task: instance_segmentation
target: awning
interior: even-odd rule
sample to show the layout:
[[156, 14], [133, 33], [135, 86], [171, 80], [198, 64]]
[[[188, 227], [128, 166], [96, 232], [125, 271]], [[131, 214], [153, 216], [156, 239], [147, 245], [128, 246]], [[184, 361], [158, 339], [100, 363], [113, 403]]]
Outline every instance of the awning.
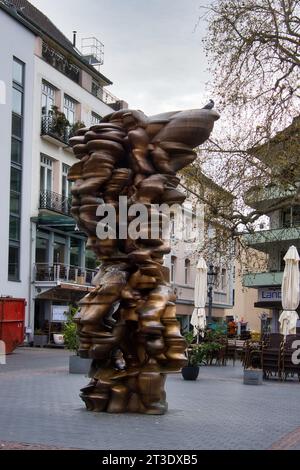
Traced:
[[59, 229], [65, 232], [73, 232], [78, 235], [80, 234], [85, 235], [77, 229], [75, 231], [76, 226], [76, 222], [72, 217], [51, 211], [45, 210], [40, 210], [38, 217], [31, 217], [31, 221], [36, 223], [39, 227], [44, 228], [50, 228], [48, 229], [54, 228]]
[[275, 302], [277, 301], [269, 302], [260, 301], [254, 303], [254, 307], [259, 308], [275, 309], [282, 310], [282, 307], [281, 302]]
[[80, 300], [83, 297], [94, 289], [94, 287], [85, 285], [66, 283], [62, 283], [46, 290], [36, 295], [35, 300], [48, 300], [67, 301], [71, 302]]

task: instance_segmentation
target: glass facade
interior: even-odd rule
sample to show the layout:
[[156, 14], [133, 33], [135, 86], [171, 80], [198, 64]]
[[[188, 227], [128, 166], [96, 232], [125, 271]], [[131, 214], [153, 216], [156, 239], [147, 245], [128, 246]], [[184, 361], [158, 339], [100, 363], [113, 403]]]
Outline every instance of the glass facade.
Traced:
[[12, 67], [13, 76], [12, 89], [12, 126], [11, 151], [10, 195], [9, 242], [8, 278], [13, 281], [20, 281], [20, 256], [21, 222], [21, 209], [22, 187], [22, 161], [23, 139], [23, 126], [24, 78], [25, 67], [24, 63], [14, 57]]

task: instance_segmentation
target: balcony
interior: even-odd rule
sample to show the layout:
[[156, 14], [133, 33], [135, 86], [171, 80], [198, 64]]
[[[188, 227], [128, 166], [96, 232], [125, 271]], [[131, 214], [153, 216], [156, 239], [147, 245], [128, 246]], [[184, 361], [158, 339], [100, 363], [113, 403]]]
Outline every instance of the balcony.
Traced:
[[280, 286], [282, 283], [283, 272], [264, 272], [260, 273], [249, 273], [243, 276], [243, 285], [246, 287], [255, 288], [276, 286]]
[[57, 145], [57, 143], [62, 143], [68, 146], [69, 139], [72, 135], [71, 126], [65, 125], [61, 125], [54, 115], [43, 115], [41, 121], [41, 135], [49, 141]]
[[43, 41], [42, 48], [42, 58], [50, 65], [76, 83], [79, 83], [80, 79], [80, 69], [64, 55], [53, 48], [50, 45]]
[[103, 88], [99, 85], [97, 83], [93, 82], [91, 91], [93, 95], [109, 106], [116, 111], [121, 110], [124, 106], [124, 102]]
[[34, 265], [33, 274], [34, 282], [41, 285], [45, 284], [54, 284], [67, 283], [83, 285], [90, 285], [96, 273], [96, 272], [90, 269], [73, 266], [60, 263], [36, 263]]
[[71, 197], [67, 198], [57, 193], [48, 190], [44, 190], [40, 192], [40, 196], [39, 209], [45, 209], [59, 213], [65, 215], [72, 217], [70, 211], [71, 205]]
[[271, 186], [263, 187], [259, 186], [257, 187], [252, 187], [245, 193], [244, 198], [245, 203], [249, 206], [259, 210], [269, 210], [273, 206], [279, 202], [284, 199], [292, 199], [295, 194], [295, 188], [289, 188], [285, 189], [275, 186]]
[[300, 236], [300, 227], [293, 226], [295, 227], [284, 227], [276, 229], [266, 230], [262, 230], [251, 234], [247, 234], [243, 235], [243, 240], [247, 245], [262, 251], [268, 251], [268, 244], [273, 243], [273, 244], [278, 243], [287, 242], [291, 243], [292, 242], [296, 243], [299, 242]]
[[[194, 305], [194, 286], [190, 285], [184, 285], [173, 283], [172, 282], [172, 286], [177, 296], [177, 303], [181, 303]], [[219, 291], [214, 289], [213, 294], [213, 306], [216, 307], [220, 305], [226, 305], [231, 306], [228, 302], [228, 293]], [[207, 302], [208, 304], [208, 299]]]

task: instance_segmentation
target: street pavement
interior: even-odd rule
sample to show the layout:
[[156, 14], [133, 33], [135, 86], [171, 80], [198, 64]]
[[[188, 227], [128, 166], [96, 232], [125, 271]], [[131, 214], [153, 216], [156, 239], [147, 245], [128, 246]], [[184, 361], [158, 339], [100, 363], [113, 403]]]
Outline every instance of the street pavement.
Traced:
[[243, 369], [240, 364], [234, 365], [201, 367], [198, 381], [184, 381], [180, 374], [168, 376], [167, 384], [168, 414], [161, 416], [153, 416], [133, 414], [112, 414], [87, 412], [79, 396], [79, 389], [89, 381], [85, 376], [68, 374], [68, 360], [69, 352], [59, 349], [20, 348], [8, 356], [6, 365], [0, 365], [0, 449], [13, 448], [53, 449], [64, 448], [113, 450], [118, 449], [170, 450], [233, 449], [300, 449], [300, 383], [296, 381], [282, 383], [275, 380], [265, 381], [261, 386], [243, 385]]

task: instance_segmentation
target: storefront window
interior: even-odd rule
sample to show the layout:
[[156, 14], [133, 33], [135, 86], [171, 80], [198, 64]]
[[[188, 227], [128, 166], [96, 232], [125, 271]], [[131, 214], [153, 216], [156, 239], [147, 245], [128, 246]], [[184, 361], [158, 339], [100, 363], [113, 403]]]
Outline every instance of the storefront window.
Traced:
[[36, 263], [47, 263], [48, 261], [48, 240], [44, 238], [38, 237], [37, 236], [36, 243]]
[[80, 250], [81, 240], [75, 238], [71, 238], [70, 245], [70, 265], [73, 266], [79, 266], [80, 262]]
[[56, 241], [54, 242], [54, 246], [53, 259], [54, 263], [59, 263], [63, 264], [65, 261], [65, 244]]
[[94, 270], [97, 268], [98, 264], [95, 253], [94, 252], [90, 250], [86, 250], [85, 255], [85, 267], [88, 269]]

